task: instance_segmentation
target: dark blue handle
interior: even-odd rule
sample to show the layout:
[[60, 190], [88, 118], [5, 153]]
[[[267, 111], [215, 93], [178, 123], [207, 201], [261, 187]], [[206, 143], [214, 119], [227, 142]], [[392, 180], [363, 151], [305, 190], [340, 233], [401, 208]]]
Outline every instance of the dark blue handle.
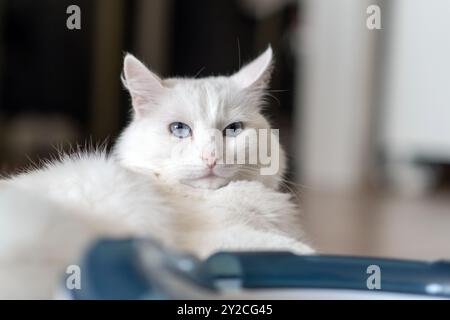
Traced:
[[379, 267], [381, 284], [381, 291], [432, 295], [450, 297], [450, 262], [427, 262], [348, 256], [326, 256], [322, 255], [310, 256], [299, 256], [286, 252], [265, 252], [257, 253], [253, 252], [227, 253], [223, 252], [214, 255], [204, 262], [203, 268], [215, 279], [240, 279], [243, 288], [306, 288], [368, 290], [367, 280], [372, 273], [368, 267], [373, 265]]
[[[114, 299], [173, 298], [173, 291], [166, 290], [160, 276], [173, 277], [190, 285], [194, 288], [208, 290], [210, 295], [218, 294], [217, 284], [229, 280], [240, 283], [241, 287], [250, 289], [301, 288], [367, 290], [368, 267], [372, 265], [379, 266], [382, 292], [416, 294], [450, 298], [450, 263], [442, 261], [438, 262], [427, 262], [347, 256], [300, 256], [287, 252], [223, 252], [213, 255], [204, 261], [192, 259], [189, 271], [180, 267], [180, 255], [162, 249], [154, 242], [147, 240], [129, 239], [127, 240], [104, 240], [97, 243], [85, 256], [82, 266], [82, 290], [72, 291], [74, 298], [87, 299]], [[142, 257], [144, 252], [158, 252], [158, 259], [164, 261], [155, 270]]]

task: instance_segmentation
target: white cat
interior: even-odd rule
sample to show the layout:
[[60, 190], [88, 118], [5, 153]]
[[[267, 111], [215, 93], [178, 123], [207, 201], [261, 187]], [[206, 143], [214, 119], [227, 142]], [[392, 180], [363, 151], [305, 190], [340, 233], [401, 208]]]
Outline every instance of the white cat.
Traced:
[[[276, 174], [261, 175], [262, 162], [231, 164], [223, 158], [231, 151], [248, 153], [249, 158], [259, 151], [261, 139], [247, 139], [251, 130], [270, 129], [270, 125], [261, 113], [272, 64], [272, 53], [270, 46], [262, 55], [231, 76], [196, 79], [177, 78], [162, 80], [131, 55], [125, 56], [123, 80], [132, 97], [133, 119], [120, 137], [111, 155], [99, 151], [62, 156], [59, 161], [48, 162], [44, 167], [0, 181], [0, 298], [48, 298], [52, 296], [67, 265], [76, 263], [85, 248], [94, 240], [104, 236], [141, 236], [155, 238], [168, 247], [189, 251], [201, 257], [226, 249], [241, 250], [281, 249], [304, 253], [314, 252], [309, 246], [300, 241], [301, 229], [298, 220], [298, 210], [290, 195], [277, 190], [282, 179], [285, 163], [283, 151], [279, 149]], [[212, 131], [221, 135], [220, 139], [212, 139]], [[270, 146], [277, 142], [270, 139]]]

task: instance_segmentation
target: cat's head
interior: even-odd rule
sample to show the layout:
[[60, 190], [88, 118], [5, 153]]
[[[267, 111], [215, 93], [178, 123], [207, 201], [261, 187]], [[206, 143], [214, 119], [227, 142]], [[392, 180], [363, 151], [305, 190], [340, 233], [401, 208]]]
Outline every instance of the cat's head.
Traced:
[[270, 131], [269, 123], [261, 111], [272, 68], [272, 51], [270, 46], [264, 53], [231, 76], [225, 76], [201, 78], [179, 78], [161, 79], [132, 55], [127, 54], [124, 61], [123, 82], [131, 94], [133, 109], [133, 119], [119, 139], [115, 149], [115, 154], [124, 166], [136, 171], [154, 174], [167, 183], [180, 183], [198, 188], [217, 189], [235, 180], [257, 180], [272, 188], [276, 188], [280, 181], [285, 165], [284, 153], [278, 143], [277, 135]]

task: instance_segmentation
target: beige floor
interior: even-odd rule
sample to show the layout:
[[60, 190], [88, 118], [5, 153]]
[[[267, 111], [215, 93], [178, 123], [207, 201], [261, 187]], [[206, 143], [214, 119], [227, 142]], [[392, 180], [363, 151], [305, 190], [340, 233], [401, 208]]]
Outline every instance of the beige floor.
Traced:
[[314, 245], [321, 253], [375, 256], [415, 259], [450, 259], [450, 192], [412, 198], [379, 194], [375, 195], [336, 195], [314, 194], [303, 195], [303, 215], [305, 230], [307, 235]]

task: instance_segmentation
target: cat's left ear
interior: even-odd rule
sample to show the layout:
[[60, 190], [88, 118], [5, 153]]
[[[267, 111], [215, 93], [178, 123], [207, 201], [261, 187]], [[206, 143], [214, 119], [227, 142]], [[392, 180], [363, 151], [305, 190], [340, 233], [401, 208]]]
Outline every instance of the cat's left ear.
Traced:
[[140, 116], [141, 115], [158, 103], [160, 98], [168, 90], [163, 86], [162, 81], [155, 73], [151, 71], [141, 62], [131, 54], [127, 54], [125, 57], [123, 70], [122, 81], [124, 85], [128, 90], [131, 96], [133, 105], [136, 115]]
[[269, 84], [273, 67], [273, 56], [271, 46], [269, 46], [261, 55], [243, 67], [237, 72], [231, 76], [231, 80], [235, 82], [241, 89], [251, 88], [265, 90]]

